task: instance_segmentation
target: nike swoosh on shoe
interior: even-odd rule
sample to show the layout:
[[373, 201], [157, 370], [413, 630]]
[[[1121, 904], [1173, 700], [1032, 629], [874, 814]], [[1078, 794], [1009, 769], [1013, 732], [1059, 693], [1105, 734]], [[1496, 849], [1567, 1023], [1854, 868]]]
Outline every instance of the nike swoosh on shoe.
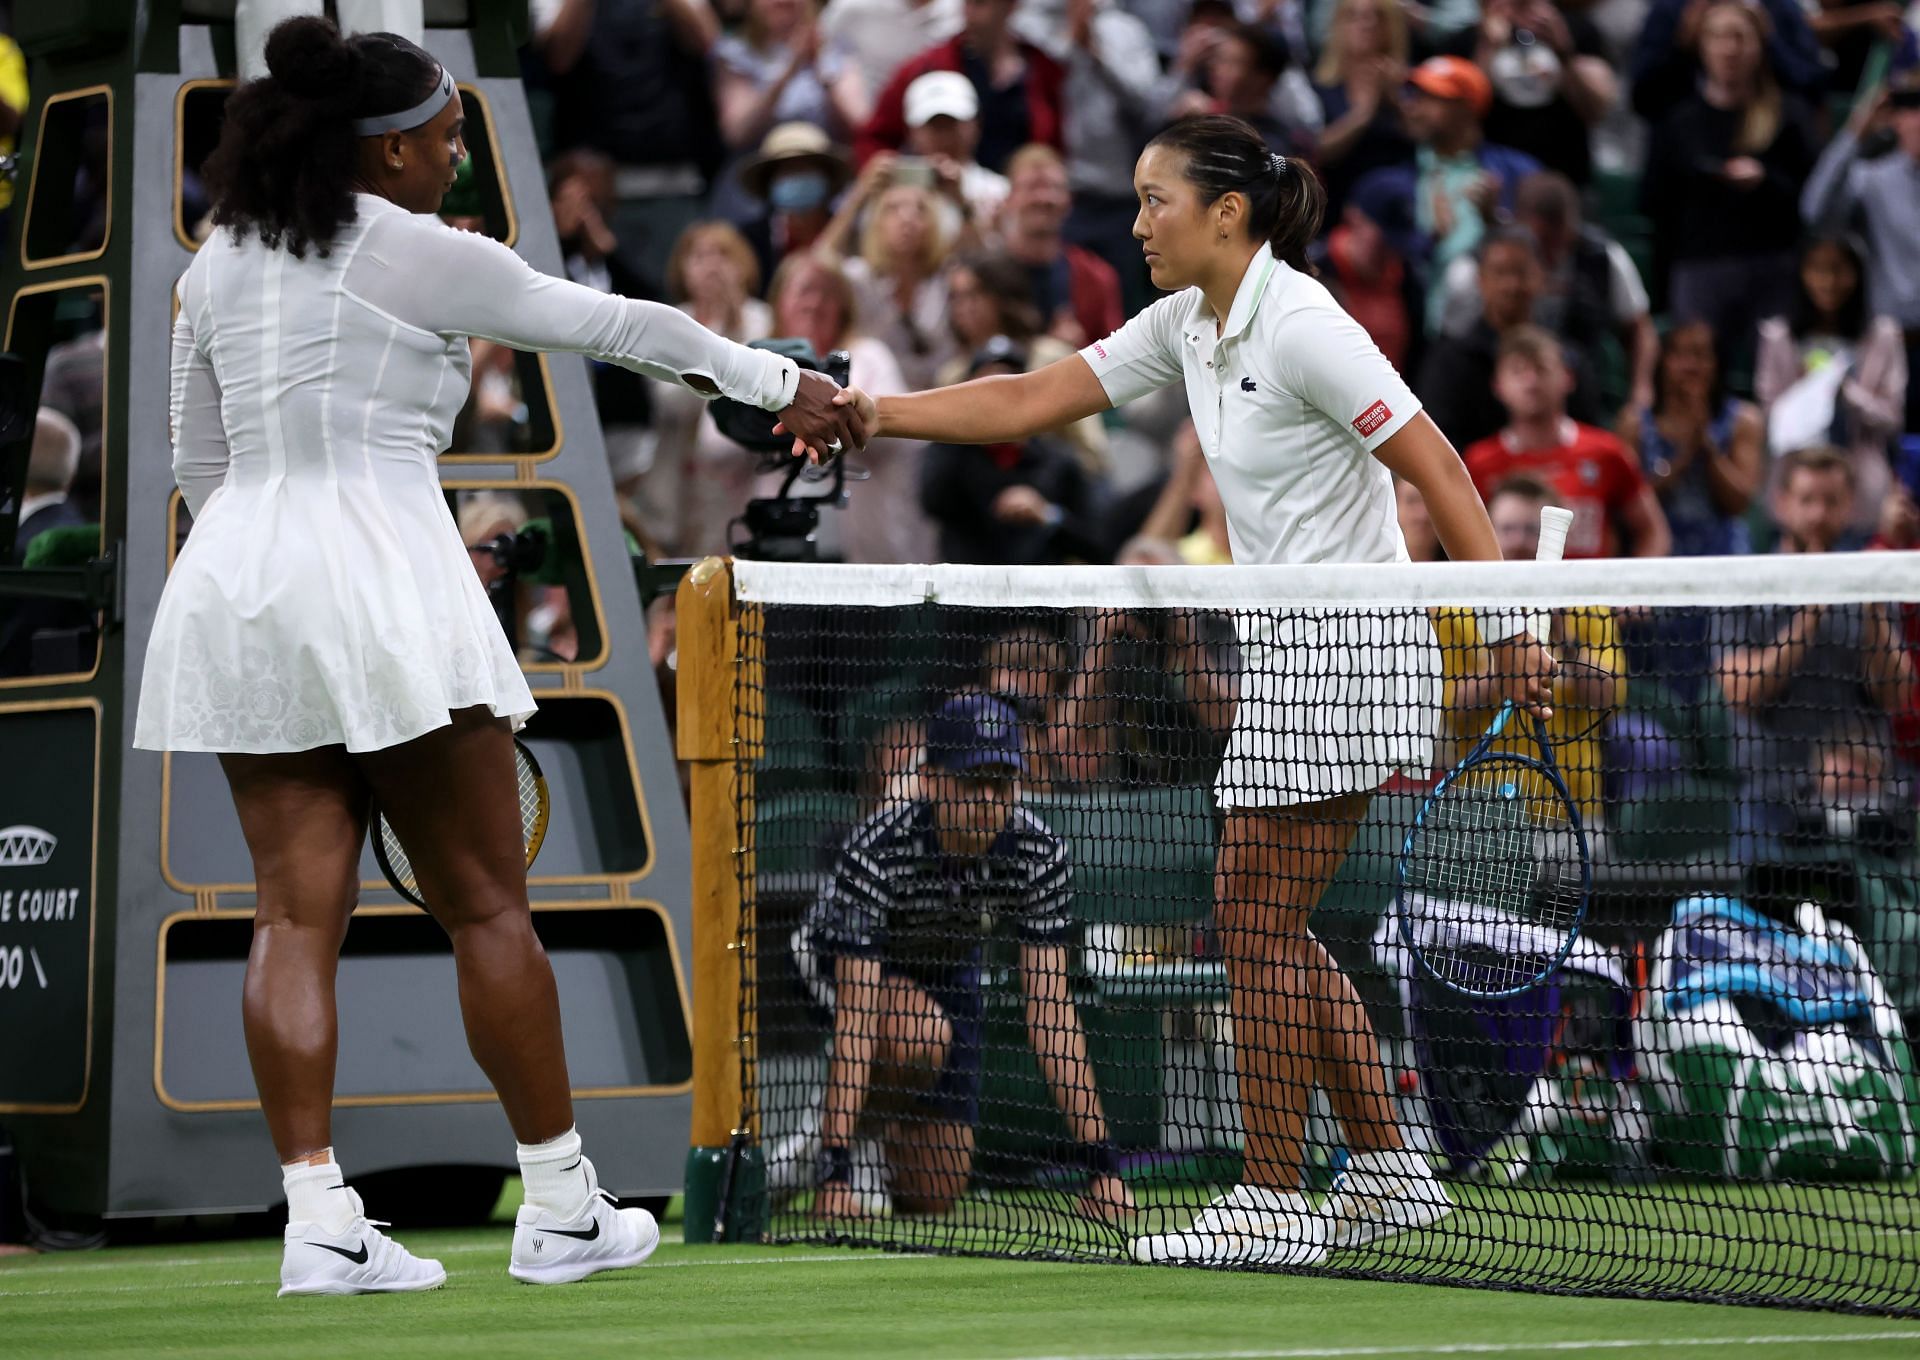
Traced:
[[357, 1252], [319, 1242], [309, 1242], [307, 1245], [334, 1253], [356, 1264], [361, 1265], [365, 1264], [369, 1258], [369, 1249], [364, 1241], [359, 1244]]

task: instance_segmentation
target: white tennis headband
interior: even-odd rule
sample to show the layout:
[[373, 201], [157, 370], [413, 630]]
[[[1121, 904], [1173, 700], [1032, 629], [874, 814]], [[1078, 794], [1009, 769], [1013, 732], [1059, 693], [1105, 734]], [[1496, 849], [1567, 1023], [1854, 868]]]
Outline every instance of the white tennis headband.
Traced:
[[376, 136], [393, 131], [404, 131], [424, 124], [437, 115], [453, 97], [455, 87], [451, 76], [441, 66], [435, 91], [419, 104], [409, 109], [389, 114], [353, 120], [354, 133], [360, 137]]

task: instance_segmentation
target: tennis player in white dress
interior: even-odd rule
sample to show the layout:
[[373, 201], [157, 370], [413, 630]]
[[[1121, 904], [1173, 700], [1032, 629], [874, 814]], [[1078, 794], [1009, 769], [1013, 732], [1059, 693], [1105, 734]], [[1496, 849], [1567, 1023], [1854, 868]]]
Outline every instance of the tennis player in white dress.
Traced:
[[167, 581], [148, 643], [134, 743], [142, 748], [219, 753], [254, 861], [259, 898], [243, 1008], [248, 1049], [290, 1203], [281, 1293], [352, 1293], [433, 1288], [445, 1279], [439, 1263], [417, 1259], [370, 1223], [332, 1156], [330, 1118], [336, 1035], [333, 977], [356, 893], [370, 800], [376, 795], [405, 844], [432, 912], [451, 935], [470, 1047], [497, 1090], [517, 1140], [526, 1193], [509, 1264], [518, 1279], [552, 1284], [643, 1261], [659, 1239], [652, 1218], [601, 1195], [574, 1125], [554, 977], [531, 924], [510, 732], [536, 708], [445, 504], [435, 464], [469, 391], [468, 335], [526, 348], [574, 351], [778, 412], [795, 439], [818, 451], [864, 442], [859, 414], [832, 404], [832, 381], [715, 336], [672, 308], [605, 295], [535, 272], [500, 243], [445, 227], [433, 215], [464, 154], [462, 104], [450, 76], [420, 47], [388, 33], [343, 38], [325, 19], [298, 18], [274, 28], [265, 48], [270, 74], [235, 92], [208, 173], [217, 227], [179, 283], [172, 366], [173, 467], [195, 523]]
[[[1235, 563], [1405, 562], [1391, 474], [1419, 488], [1453, 560], [1498, 560], [1495, 533], [1457, 454], [1371, 340], [1313, 277], [1304, 255], [1320, 224], [1325, 196], [1311, 169], [1271, 153], [1250, 125], [1228, 117], [1199, 117], [1176, 123], [1147, 146], [1136, 166], [1137, 236], [1157, 287], [1171, 291], [1112, 335], [1045, 369], [877, 401], [849, 392], [836, 399], [874, 412], [874, 435], [977, 444], [1017, 441], [1183, 381], [1202, 445], [1223, 497]], [[1398, 770], [1427, 773], [1440, 694], [1438, 648], [1424, 614], [1345, 620], [1282, 615], [1243, 622], [1243, 690], [1215, 793], [1227, 816], [1219, 853], [1215, 913], [1231, 984], [1245, 1146], [1243, 1181], [1179, 1231], [1133, 1239], [1137, 1260], [1310, 1266], [1332, 1251], [1437, 1222], [1452, 1206], [1424, 1160], [1404, 1147], [1368, 1017], [1351, 984], [1308, 929], [1307, 917], [1343, 860], [1372, 794]], [[1345, 1180], [1318, 1210], [1300, 1194], [1309, 1090], [1317, 1082], [1333, 1104], [1353, 1155]], [[1498, 642], [1515, 700], [1544, 705], [1552, 660], [1523, 633]]]

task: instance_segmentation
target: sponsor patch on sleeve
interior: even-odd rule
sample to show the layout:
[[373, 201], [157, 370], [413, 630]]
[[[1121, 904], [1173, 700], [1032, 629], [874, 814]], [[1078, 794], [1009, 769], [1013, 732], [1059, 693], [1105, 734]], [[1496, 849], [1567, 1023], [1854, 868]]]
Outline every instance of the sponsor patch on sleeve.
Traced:
[[1392, 412], [1384, 401], [1377, 400], [1350, 423], [1363, 438], [1371, 435], [1391, 420]]

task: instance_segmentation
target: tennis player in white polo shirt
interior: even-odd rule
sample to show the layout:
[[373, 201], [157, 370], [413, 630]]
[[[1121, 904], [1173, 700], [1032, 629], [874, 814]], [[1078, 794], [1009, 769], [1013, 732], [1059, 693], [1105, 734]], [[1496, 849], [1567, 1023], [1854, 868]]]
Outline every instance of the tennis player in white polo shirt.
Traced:
[[[1390, 473], [1418, 487], [1452, 560], [1491, 560], [1501, 556], [1488, 516], [1456, 452], [1368, 336], [1314, 278], [1304, 252], [1321, 225], [1325, 194], [1310, 168], [1272, 153], [1248, 123], [1213, 115], [1179, 121], [1146, 146], [1134, 173], [1140, 208], [1134, 229], [1162, 298], [1110, 336], [1044, 369], [877, 400], [849, 391], [835, 400], [869, 406], [876, 436], [978, 444], [1018, 441], [1183, 381], [1203, 447], [1223, 497], [1235, 563], [1405, 562]], [[1143, 1261], [1308, 1266], [1334, 1251], [1436, 1223], [1452, 1206], [1423, 1158], [1405, 1148], [1369, 1021], [1353, 987], [1307, 927], [1307, 917], [1341, 864], [1373, 792], [1400, 770], [1427, 772], [1440, 693], [1439, 648], [1422, 613], [1359, 620], [1266, 616], [1242, 622], [1245, 674], [1236, 722], [1215, 789], [1226, 818], [1218, 862], [1215, 914], [1231, 983], [1246, 1150], [1241, 1184], [1203, 1210], [1185, 1230], [1134, 1239], [1133, 1254]], [[1317, 1082], [1334, 1105], [1353, 1157], [1345, 1179], [1318, 1211], [1300, 1192], [1309, 1090]], [[1553, 662], [1537, 641], [1520, 633], [1495, 644], [1516, 701], [1544, 706]]]

